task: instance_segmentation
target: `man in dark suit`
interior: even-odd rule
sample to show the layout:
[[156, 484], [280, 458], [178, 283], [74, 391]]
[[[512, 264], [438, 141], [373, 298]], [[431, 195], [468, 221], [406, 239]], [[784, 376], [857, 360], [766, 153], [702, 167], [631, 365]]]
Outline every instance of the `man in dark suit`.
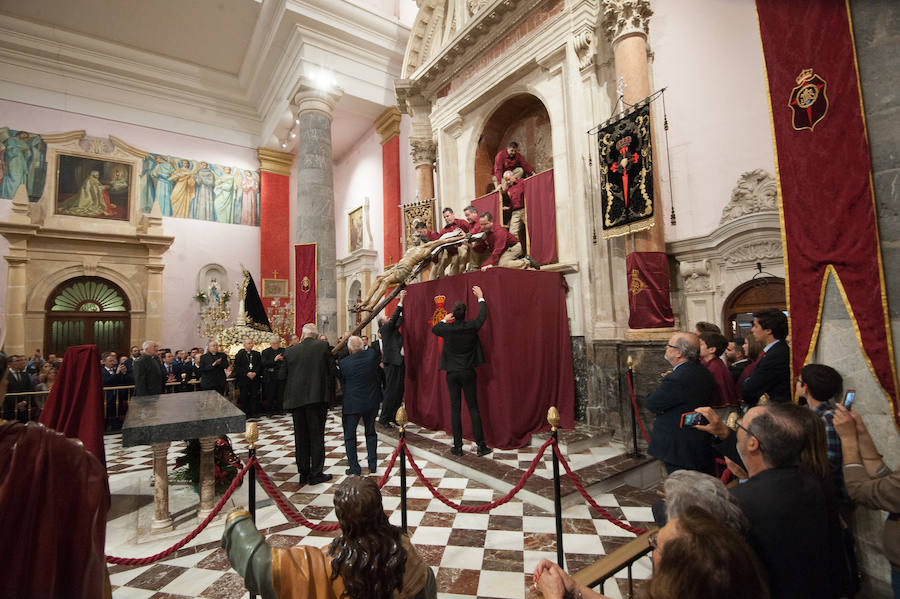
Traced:
[[380, 354], [376, 348], [364, 349], [362, 339], [357, 336], [350, 336], [347, 345], [350, 355], [340, 360], [338, 364], [338, 375], [343, 385], [343, 398], [342, 417], [344, 440], [349, 466], [345, 473], [349, 475], [361, 475], [361, 469], [357, 457], [357, 428], [359, 421], [363, 420], [364, 426], [369, 473], [374, 474], [377, 468], [377, 436], [375, 430], [375, 420], [381, 398], [381, 390], [378, 383], [378, 373]]
[[[128, 373], [124, 362], [120, 363], [116, 352], [109, 352], [103, 356], [104, 364], [101, 368], [103, 388], [128, 386], [133, 384], [132, 375]], [[106, 430], [118, 430], [121, 426], [121, 419], [127, 411], [127, 389], [104, 390], [106, 413]]]
[[728, 368], [734, 382], [736, 383], [744, 369], [751, 363], [744, 353], [743, 345], [745, 341], [741, 338], [736, 338], [735, 340], [729, 341], [727, 349], [725, 351], [725, 355]]
[[259, 406], [261, 374], [262, 370], [262, 361], [260, 352], [253, 349], [253, 340], [246, 337], [243, 341], [243, 348], [236, 353], [233, 363], [233, 372], [239, 392], [239, 405], [248, 418], [253, 418]]
[[158, 346], [156, 342], [148, 340], [142, 344], [143, 354], [133, 361], [133, 368], [132, 372], [135, 386], [134, 396], [158, 395], [164, 393], [166, 376], [164, 368], [157, 356], [158, 352]]
[[[27, 361], [25, 355], [11, 355], [9, 359], [9, 368], [7, 374], [8, 385], [6, 393], [28, 393], [34, 391], [32, 377], [25, 372]], [[34, 407], [34, 396], [21, 396], [16, 400], [4, 397], [2, 418], [17, 419], [21, 422], [27, 422], [29, 418], [29, 405]]]
[[680, 468], [712, 473], [714, 466], [714, 456], [711, 444], [712, 438], [707, 433], [691, 428], [681, 428], [681, 414], [694, 411], [697, 407], [712, 405], [716, 391], [716, 384], [712, 375], [699, 361], [699, 341], [696, 333], [678, 332], [671, 337], [666, 346], [665, 358], [674, 367], [663, 378], [656, 390], [645, 399], [645, 407], [656, 415], [648, 452], [663, 463], [668, 474]]
[[283, 363], [285, 349], [281, 347], [281, 338], [277, 335], [271, 335], [270, 340], [270, 346], [261, 352], [262, 378], [262, 389], [264, 408], [268, 414], [281, 414], [284, 391], [284, 381], [279, 378], [279, 373]]
[[790, 349], [785, 340], [789, 331], [787, 317], [779, 310], [771, 309], [755, 313], [751, 333], [764, 347], [764, 353], [750, 376], [742, 382], [741, 397], [744, 404], [749, 407], [755, 406], [763, 394], [768, 394], [770, 401], [778, 403], [791, 401], [790, 358]]
[[399, 301], [390, 319], [381, 319], [379, 323], [379, 335], [381, 336], [385, 379], [385, 385], [384, 402], [379, 420], [380, 424], [390, 427], [391, 423], [396, 423], [396, 413], [402, 403], [404, 392], [404, 380], [405, 372], [403, 342], [401, 331], [403, 316], [403, 302], [407, 292], [403, 289], [398, 295]]
[[284, 362], [279, 376], [286, 381], [283, 406], [292, 413], [294, 431], [296, 460], [301, 484], [317, 484], [331, 480], [332, 475], [323, 473], [325, 456], [324, 443], [324, 432], [328, 402], [334, 391], [336, 371], [336, 366], [327, 341], [319, 340], [316, 324], [308, 323], [303, 326], [301, 342], [286, 349], [284, 353]]
[[466, 305], [462, 300], [456, 302], [451, 313], [433, 327], [432, 332], [444, 339], [439, 368], [445, 370], [451, 405], [451, 423], [453, 435], [453, 447], [450, 452], [458, 456], [462, 455], [461, 392], [465, 392], [465, 399], [470, 417], [473, 435], [477, 445], [477, 455], [482, 456], [489, 454], [492, 450], [485, 443], [477, 400], [477, 380], [475, 368], [484, 361], [482, 348], [478, 336], [478, 332], [487, 318], [487, 309], [482, 290], [479, 286], [473, 286], [472, 291], [478, 300], [479, 313], [476, 319], [465, 321]]
[[207, 346], [207, 352], [202, 355], [199, 360], [198, 368], [200, 376], [200, 382], [199, 386], [200, 390], [214, 390], [225, 397], [227, 390], [227, 381], [226, 370], [229, 366], [229, 360], [227, 354], [219, 352], [217, 341], [210, 341]]

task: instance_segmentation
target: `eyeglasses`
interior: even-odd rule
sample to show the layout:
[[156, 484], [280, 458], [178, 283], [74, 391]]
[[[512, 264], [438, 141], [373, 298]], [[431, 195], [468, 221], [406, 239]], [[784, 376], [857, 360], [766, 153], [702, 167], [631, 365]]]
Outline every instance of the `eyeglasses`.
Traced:
[[738, 428], [742, 429], [745, 433], [752, 437], [756, 438], [759, 443], [761, 449], [763, 448], [763, 444], [759, 437], [753, 433], [750, 429], [742, 425], [738, 419], [734, 424]]
[[676, 350], [681, 351], [681, 348], [678, 348], [680, 347], [669, 344], [666, 345], [667, 348], [671, 348]]

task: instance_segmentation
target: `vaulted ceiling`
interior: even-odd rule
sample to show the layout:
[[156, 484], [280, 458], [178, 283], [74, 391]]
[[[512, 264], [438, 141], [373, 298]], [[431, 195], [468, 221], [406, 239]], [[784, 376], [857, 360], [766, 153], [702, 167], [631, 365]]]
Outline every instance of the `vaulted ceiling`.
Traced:
[[395, 104], [393, 81], [399, 77], [403, 54], [416, 11], [415, 0], [83, 0], [0, 0], [0, 96], [8, 99], [154, 127], [250, 147], [264, 146], [280, 150], [282, 141], [293, 149], [289, 131], [293, 121], [288, 95], [300, 77], [320, 68], [330, 71], [343, 93], [334, 114], [333, 155], [338, 161], [358, 139], [372, 130], [372, 122], [386, 107]]

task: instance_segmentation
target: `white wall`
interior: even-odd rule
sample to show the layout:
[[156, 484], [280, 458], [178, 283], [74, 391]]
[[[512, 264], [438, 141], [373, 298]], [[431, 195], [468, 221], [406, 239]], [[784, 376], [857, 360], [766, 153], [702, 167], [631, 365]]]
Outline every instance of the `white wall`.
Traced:
[[417, 184], [416, 179], [416, 168], [412, 161], [409, 139], [412, 129], [411, 117], [408, 115], [402, 115], [400, 126], [399, 153], [401, 185], [401, 204], [408, 204], [416, 201]]
[[338, 260], [349, 256], [348, 225], [348, 213], [364, 204], [365, 197], [369, 199], [368, 228], [372, 236], [371, 242], [365, 229], [363, 237], [363, 247], [379, 251], [378, 265], [383, 263], [383, 213], [382, 148], [380, 142], [380, 136], [374, 131], [374, 124], [372, 130], [357, 141], [352, 151], [347, 153], [342, 160], [334, 165], [334, 181], [336, 256]]
[[651, 73], [653, 90], [666, 87], [665, 99], [669, 125], [669, 142], [673, 192], [677, 219], [676, 227], [669, 224], [670, 206], [661, 101], [655, 102], [656, 128], [655, 157], [661, 178], [667, 242], [707, 234], [718, 226], [721, 213], [740, 174], [758, 168], [763, 168], [774, 175], [774, 157], [764, 65], [754, 2], [746, 0], [680, 0], [676, 2], [656, 0], [651, 4], [654, 12], [650, 25], [650, 46], [654, 56]]
[[[188, 219], [163, 218], [165, 234], [175, 236], [175, 241], [164, 257], [166, 264], [163, 276], [164, 310], [162, 345], [178, 348], [198, 345], [196, 307], [192, 297], [196, 291], [198, 269], [211, 262], [219, 263], [229, 271], [231, 291], [241, 276], [241, 263], [249, 270], [259, 285], [259, 227], [228, 225]], [[106, 137], [112, 135], [137, 148], [157, 153], [252, 169], [258, 168], [255, 149], [114, 121], [85, 116], [80, 114], [44, 108], [0, 99], [0, 126], [37, 133], [50, 134], [84, 129], [89, 137]], [[0, 266], [0, 315], [5, 317], [7, 265], [4, 260]], [[0, 199], [0, 220], [8, 217], [12, 201]], [[0, 256], [7, 256], [9, 247], [6, 238], [0, 237]]]

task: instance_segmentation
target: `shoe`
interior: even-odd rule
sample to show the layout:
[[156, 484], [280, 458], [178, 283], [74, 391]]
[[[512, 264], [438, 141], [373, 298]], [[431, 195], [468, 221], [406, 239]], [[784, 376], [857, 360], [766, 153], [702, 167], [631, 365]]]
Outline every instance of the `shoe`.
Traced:
[[526, 254], [524, 257], [529, 263], [532, 268], [536, 270], [540, 270], [541, 268], [540, 264], [529, 254]]
[[306, 484], [308, 482], [309, 478], [308, 474], [302, 474], [302, 472], [299, 476], [299, 484], [302, 486]]
[[461, 447], [455, 447], [455, 446], [450, 449], [451, 454], [458, 456], [462, 456], [463, 455], [463, 451]]
[[329, 474], [322, 473], [322, 474], [311, 476], [307, 482], [311, 485], [315, 485], [326, 482], [331, 481], [333, 477]]
[[352, 469], [348, 468], [345, 472], [346, 475], [355, 475], [360, 476], [361, 474], [361, 470], [357, 472]]
[[485, 445], [486, 446], [482, 446], [478, 447], [477, 452], [476, 452], [479, 457], [482, 457], [489, 454], [493, 452], [492, 448], [489, 447]]
[[369, 467], [371, 468], [368, 468], [369, 475], [376, 475], [377, 473], [377, 467], [375, 468]]

